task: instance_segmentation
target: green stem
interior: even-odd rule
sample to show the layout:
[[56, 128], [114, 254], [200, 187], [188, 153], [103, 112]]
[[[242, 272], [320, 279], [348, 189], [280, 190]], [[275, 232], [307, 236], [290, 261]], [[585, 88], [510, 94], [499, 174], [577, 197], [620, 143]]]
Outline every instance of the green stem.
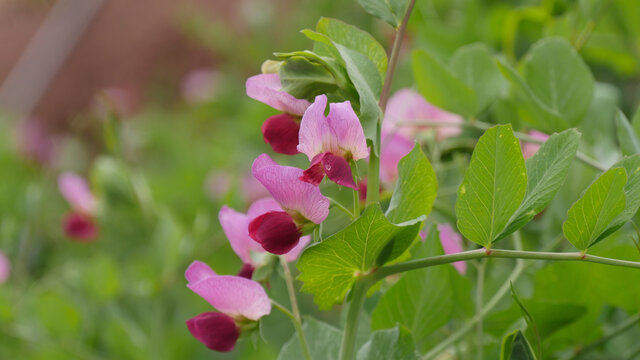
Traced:
[[482, 248], [453, 254], [430, 257], [408, 261], [382, 267], [372, 276], [373, 280], [377, 281], [387, 276], [407, 271], [433, 266], [461, 261], [485, 258], [502, 258], [523, 259], [589, 262], [617, 266], [640, 269], [640, 262], [615, 259], [597, 256], [578, 252], [562, 253], [496, 249], [489, 250]]
[[280, 261], [284, 272], [286, 284], [291, 305], [293, 314], [298, 321], [301, 322], [301, 318], [296, 297], [294, 285], [293, 278], [290, 271], [289, 266], [284, 256], [280, 256]]
[[344, 212], [349, 216], [351, 220], [354, 220], [355, 219], [355, 215], [343, 205], [336, 200], [332, 198], [327, 196], [328, 200], [329, 198], [330, 203], [334, 205]]
[[609, 341], [615, 337], [631, 328], [639, 323], [640, 323], [640, 313], [629, 318], [622, 323], [617, 327], [612, 330], [607, 334], [598, 340], [583, 348], [574, 354], [570, 359], [578, 359], [589, 352], [596, 349]]
[[358, 324], [359, 313], [362, 307], [370, 283], [366, 280], [357, 280], [353, 288], [352, 298], [348, 308], [347, 317], [342, 340], [339, 359], [342, 360], [352, 360], [355, 348], [355, 343]]
[[[483, 302], [484, 282], [487, 259], [485, 258], [480, 261], [480, 263], [477, 268], [477, 273], [476, 296], [475, 295], [476, 312], [478, 314], [482, 314]], [[479, 316], [476, 325], [476, 358], [479, 360], [483, 359], [483, 316]]]
[[[454, 123], [438, 121], [424, 121], [403, 122], [399, 122], [397, 126], [418, 126], [441, 127], [458, 127], [461, 125], [467, 127], [483, 130], [486, 130], [495, 125], [478, 121], [459, 123]], [[599, 171], [604, 171], [608, 169], [605, 165], [601, 164], [596, 160], [581, 152], [579, 150], [576, 154], [576, 158], [585, 164]], [[514, 135], [519, 139], [523, 141], [538, 144], [545, 142], [532, 137], [525, 133], [514, 131]]]
[[[366, 205], [378, 202], [379, 200], [380, 185], [379, 183], [380, 161], [378, 153], [376, 151], [380, 152], [381, 142], [381, 119], [379, 119], [377, 123], [376, 136], [375, 142], [370, 151], [367, 184]], [[382, 113], [379, 117], [383, 117]]]
[[[355, 217], [359, 217], [360, 213], [360, 201], [359, 190], [353, 189], [353, 213]], [[354, 182], [358, 187], [359, 179], [359, 173], [356, 161], [351, 159], [350, 163], [353, 175]]]
[[285, 307], [274, 300], [271, 300], [272, 305], [277, 309], [290, 318], [293, 324], [300, 341], [302, 350], [306, 360], [312, 360], [312, 359], [300, 321], [287, 309]]

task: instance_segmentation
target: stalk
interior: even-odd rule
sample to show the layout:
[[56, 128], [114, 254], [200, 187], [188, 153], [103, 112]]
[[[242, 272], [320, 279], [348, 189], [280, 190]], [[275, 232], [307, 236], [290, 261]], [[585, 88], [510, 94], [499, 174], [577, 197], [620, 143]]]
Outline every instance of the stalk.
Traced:
[[365, 280], [358, 280], [354, 286], [351, 301], [349, 305], [345, 327], [341, 345], [339, 360], [349, 360], [353, 359], [358, 322], [359, 313], [363, 305], [369, 283]]
[[300, 341], [304, 356], [306, 360], [312, 360], [312, 359], [300, 321], [288, 310], [285, 307], [274, 300], [271, 300], [272, 305], [288, 317], [289, 317], [293, 324]]

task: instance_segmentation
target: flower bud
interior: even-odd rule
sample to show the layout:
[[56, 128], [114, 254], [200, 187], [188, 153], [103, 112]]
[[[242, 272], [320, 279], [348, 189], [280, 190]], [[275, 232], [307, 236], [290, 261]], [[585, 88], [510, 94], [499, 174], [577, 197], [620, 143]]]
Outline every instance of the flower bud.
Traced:
[[294, 155], [298, 153], [297, 147], [298, 143], [298, 137], [300, 125], [294, 118], [294, 117], [288, 114], [280, 114], [269, 117], [262, 125], [262, 130], [264, 141], [270, 145], [275, 152], [288, 155]]
[[98, 233], [98, 228], [93, 219], [86, 215], [74, 212], [70, 212], [63, 220], [63, 228], [66, 235], [71, 238], [83, 242], [89, 242], [95, 239]]
[[278, 255], [286, 254], [297, 245], [300, 239], [301, 233], [298, 227], [289, 214], [283, 211], [270, 211], [257, 217], [250, 223], [248, 228], [250, 237], [260, 244], [268, 252]]
[[233, 350], [236, 342], [240, 335], [240, 332], [234, 320], [229, 316], [222, 313], [212, 312], [207, 312], [196, 316], [186, 321], [187, 326], [192, 335], [210, 349], [215, 351], [226, 352]]

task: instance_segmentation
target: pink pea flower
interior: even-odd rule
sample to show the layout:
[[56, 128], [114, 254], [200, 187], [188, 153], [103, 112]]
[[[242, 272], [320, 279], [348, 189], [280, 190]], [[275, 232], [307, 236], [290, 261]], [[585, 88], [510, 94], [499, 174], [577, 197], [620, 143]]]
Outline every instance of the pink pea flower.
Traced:
[[180, 86], [180, 94], [185, 101], [192, 104], [202, 103], [212, 99], [216, 94], [218, 78], [219, 76], [216, 70], [209, 68], [201, 68], [192, 70], [183, 76]]
[[206, 312], [186, 321], [187, 326], [192, 335], [210, 349], [222, 352], [227, 352], [233, 349], [237, 340], [241, 334], [239, 324], [244, 325], [248, 322], [254, 322], [271, 312], [271, 302], [264, 289], [259, 283], [242, 277], [225, 275], [218, 275], [207, 265], [199, 261], [194, 261], [185, 272], [185, 276], [188, 282], [187, 287], [211, 304], [218, 312]]
[[327, 102], [327, 95], [318, 95], [311, 106], [304, 113], [300, 127], [298, 151], [306, 154], [311, 162], [311, 166], [303, 174], [301, 180], [317, 185], [321, 182], [325, 175], [331, 180], [340, 185], [350, 187], [357, 190], [357, 186], [354, 182], [350, 166], [348, 161], [362, 159], [368, 157], [368, 151], [364, 134], [360, 121], [353, 110], [349, 101], [338, 103], [330, 103], [328, 116], [324, 115]]
[[97, 211], [97, 201], [91, 192], [88, 184], [85, 179], [74, 173], [70, 172], [65, 172], [60, 175], [58, 179], [58, 186], [61, 194], [70, 205], [73, 210], [63, 218], [63, 230], [66, 235], [75, 240], [82, 242], [89, 242], [95, 239], [98, 234], [98, 227], [94, 217]]
[[282, 86], [278, 74], [260, 74], [249, 78], [246, 82], [246, 93], [250, 97], [285, 113], [272, 116], [267, 119], [262, 126], [263, 137], [265, 142], [269, 144], [275, 152], [290, 155], [297, 154], [298, 134], [300, 127], [300, 118], [310, 104], [307, 100], [297, 98], [281, 90]]
[[[463, 118], [458, 115], [447, 112], [434, 106], [428, 102], [418, 93], [410, 89], [405, 88], [397, 91], [389, 100], [386, 110], [383, 126], [383, 131], [392, 133], [397, 125], [400, 133], [409, 138], [413, 138], [417, 132], [424, 130], [430, 130], [430, 127], [418, 124], [414, 125], [409, 124], [412, 122], [427, 121], [433, 121], [446, 123], [450, 123], [454, 125], [463, 123]], [[462, 131], [459, 126], [435, 127], [437, 141], [458, 135]]]
[[1, 251], [0, 252], [0, 284], [5, 283], [8, 279], [10, 275], [11, 270], [11, 266], [10, 261], [6, 255]]
[[205, 192], [209, 197], [212, 200], [216, 201], [221, 199], [231, 190], [233, 178], [229, 173], [225, 172], [211, 171], [207, 176], [205, 180], [204, 188]]
[[390, 183], [394, 181], [398, 178], [398, 165], [400, 160], [405, 156], [411, 152], [415, 144], [413, 140], [400, 133], [388, 133], [384, 131], [382, 133], [382, 144], [380, 154], [380, 178], [383, 182]]
[[[449, 224], [438, 224], [437, 228], [440, 235], [440, 238], [445, 254], [451, 254], [458, 253], [463, 251], [462, 244], [462, 239], [461, 235], [456, 232]], [[460, 261], [452, 264], [458, 271], [459, 273], [464, 275], [466, 272], [466, 262]]]
[[284, 211], [271, 210], [265, 212], [250, 221], [248, 229], [250, 237], [257, 242], [268, 252], [279, 255], [285, 254], [292, 250], [299, 242], [303, 227], [311, 222], [319, 225], [329, 214], [329, 200], [322, 195], [318, 187], [299, 179], [303, 176], [303, 170], [293, 167], [281, 166], [276, 163], [266, 154], [262, 154], [254, 162], [252, 166], [252, 172], [255, 178], [263, 184]]
[[269, 197], [270, 195], [266, 188], [256, 179], [249, 170], [243, 178], [242, 183], [243, 193], [246, 203], [252, 203], [257, 200], [265, 197]]
[[[524, 142], [522, 146], [523, 158], [527, 159], [533, 156], [537, 152], [541, 145], [539, 144], [528, 142]], [[537, 140], [546, 141], [549, 137], [549, 135], [535, 130], [528, 131], [528, 135]]]
[[[264, 257], [265, 251], [263, 247], [249, 236], [249, 224], [257, 217], [265, 213], [272, 212], [284, 212], [278, 204], [273, 198], [265, 198], [255, 201], [249, 208], [247, 214], [240, 213], [224, 205], [219, 213], [219, 220], [224, 232], [228, 239], [233, 250], [243, 262], [243, 266], [238, 275], [250, 279], [254, 270], [264, 263]], [[286, 261], [291, 262], [296, 260], [304, 248], [311, 240], [310, 236], [305, 236], [300, 238], [299, 243], [284, 255]]]
[[16, 130], [17, 146], [18, 152], [24, 157], [42, 166], [50, 166], [54, 165], [57, 159], [58, 151], [57, 145], [55, 140], [47, 131], [43, 125], [43, 120], [34, 117], [24, 119], [18, 123]]

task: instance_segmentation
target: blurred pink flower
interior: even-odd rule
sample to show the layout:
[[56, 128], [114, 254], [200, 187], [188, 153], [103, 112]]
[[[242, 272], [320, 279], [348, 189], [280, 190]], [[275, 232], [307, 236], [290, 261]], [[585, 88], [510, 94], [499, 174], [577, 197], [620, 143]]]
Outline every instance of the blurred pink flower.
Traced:
[[329, 208], [329, 200], [322, 195], [318, 187], [300, 180], [303, 171], [297, 168], [277, 165], [267, 154], [262, 154], [253, 162], [252, 171], [254, 175], [266, 188], [284, 211], [270, 210], [254, 218], [249, 224], [249, 236], [260, 244], [265, 250], [278, 255], [285, 254], [298, 245], [302, 227], [309, 222], [319, 224], [328, 216]]
[[416, 142], [399, 133], [385, 133], [383, 130], [382, 137], [382, 144], [380, 154], [380, 178], [383, 182], [390, 183], [394, 181], [398, 178], [398, 165], [400, 160], [409, 153], [411, 152]]
[[246, 203], [252, 203], [259, 199], [270, 196], [269, 192], [267, 190], [253, 175], [249, 170], [243, 178], [243, 193]]
[[232, 184], [233, 179], [229, 173], [225, 172], [211, 171], [207, 176], [205, 180], [205, 192], [212, 200], [216, 201], [221, 199], [230, 191]]
[[204, 313], [190, 319], [186, 323], [189, 330], [193, 336], [212, 350], [221, 351], [231, 351], [240, 335], [241, 331], [236, 322], [246, 323], [247, 320], [256, 321], [271, 312], [271, 302], [264, 289], [259, 283], [242, 277], [223, 275], [218, 275], [207, 265], [199, 261], [194, 261], [185, 272], [185, 276], [188, 282], [187, 287], [207, 301], [220, 313], [210, 312]]
[[57, 158], [57, 150], [55, 138], [49, 134], [42, 124], [41, 119], [35, 118], [26, 118], [19, 122], [16, 129], [17, 135], [17, 142], [18, 152], [23, 156], [43, 166], [53, 166]]
[[[418, 93], [408, 88], [404, 88], [397, 91], [389, 100], [386, 110], [383, 125], [383, 132], [390, 133], [397, 131], [406, 137], [413, 138], [419, 131], [432, 129], [430, 127], [418, 124], [414, 125], [409, 124], [412, 122], [429, 121], [456, 124], [463, 124], [463, 117], [451, 113], [436, 107], [429, 103]], [[436, 136], [437, 140], [441, 140], [458, 135], [462, 131], [460, 126], [450, 126], [445, 127], [435, 127]], [[398, 129], [394, 129], [397, 125]]]
[[86, 214], [95, 214], [97, 207], [97, 201], [90, 190], [89, 185], [85, 179], [78, 175], [72, 172], [64, 172], [58, 176], [58, 186], [61, 194], [74, 210]]
[[363, 129], [357, 116], [353, 110], [349, 101], [341, 103], [331, 103], [328, 116], [324, 115], [328, 98], [324, 95], [318, 95], [314, 102], [305, 112], [300, 126], [298, 151], [306, 154], [311, 162], [311, 166], [303, 174], [302, 180], [317, 185], [321, 182], [325, 175], [331, 180], [341, 185], [357, 189], [356, 185], [353, 180], [351, 169], [348, 161], [352, 159], [357, 160], [368, 157], [368, 151]]
[[130, 117], [140, 110], [142, 103], [142, 98], [140, 91], [131, 86], [113, 86], [105, 88], [98, 92], [98, 97], [94, 101], [93, 109], [101, 116], [106, 116], [109, 112], [114, 111], [119, 117], [123, 118]]
[[[440, 237], [443, 248], [445, 254], [451, 254], [458, 253], [463, 251], [462, 244], [462, 239], [461, 235], [456, 232], [449, 224], [438, 224], [437, 227]], [[452, 264], [458, 271], [459, 273], [464, 275], [466, 272], [466, 262], [460, 261]]]
[[202, 103], [210, 100], [214, 98], [217, 92], [219, 75], [217, 71], [211, 68], [198, 68], [190, 71], [182, 77], [180, 87], [180, 94], [185, 101], [192, 104]]
[[75, 212], [70, 212], [63, 218], [63, 229], [65, 234], [72, 239], [81, 242], [90, 242], [97, 237], [99, 230], [97, 225], [94, 219], [86, 214]]
[[300, 126], [299, 122], [302, 115], [310, 104], [307, 100], [296, 98], [282, 90], [282, 86], [278, 74], [261, 74], [247, 78], [246, 85], [246, 93], [250, 97], [285, 113], [269, 117], [262, 126], [263, 135], [265, 142], [269, 144], [275, 152], [290, 155], [297, 154], [298, 134]]
[[10, 261], [6, 255], [1, 251], [0, 252], [0, 284], [5, 283], [8, 279], [10, 275], [11, 269], [11, 265]]
[[[541, 145], [539, 144], [528, 142], [523, 142], [522, 146], [523, 158], [527, 159], [533, 156], [537, 152]], [[535, 130], [528, 131], [528, 135], [537, 140], [546, 141], [549, 137], [549, 135]]]

